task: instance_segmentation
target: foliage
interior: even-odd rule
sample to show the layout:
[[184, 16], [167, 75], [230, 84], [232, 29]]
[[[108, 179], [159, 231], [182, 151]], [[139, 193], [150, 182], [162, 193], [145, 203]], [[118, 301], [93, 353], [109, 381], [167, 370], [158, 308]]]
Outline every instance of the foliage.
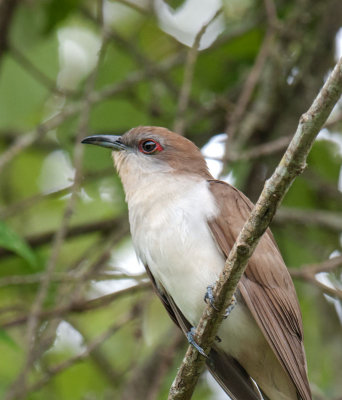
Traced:
[[[186, 344], [145, 282], [143, 270], [136, 265], [129, 237], [126, 206], [120, 182], [113, 170], [110, 154], [99, 148], [80, 146], [80, 139], [88, 134], [108, 132], [120, 134], [137, 125], [179, 126], [185, 135], [202, 147], [217, 133], [229, 132], [229, 145], [223, 165], [223, 177], [230, 171], [236, 185], [254, 201], [285, 148], [286, 138], [293, 134], [301, 114], [308, 108], [334, 63], [334, 41], [341, 22], [342, 8], [337, 0], [265, 1], [224, 2], [223, 13], [214, 20], [218, 36], [212, 42], [204, 35], [201, 49], [191, 61], [191, 49], [183, 43], [195, 38], [200, 8], [194, 13], [190, 1], [168, 1], [173, 14], [166, 22], [162, 1], [149, 2], [105, 1], [103, 17], [98, 9], [102, 2], [34, 0], [10, 3], [14, 10], [5, 24], [0, 17], [0, 32], [7, 32], [6, 47], [0, 43], [0, 349], [0, 398], [12, 399], [165, 399]], [[341, 213], [341, 110], [337, 107], [310, 154], [306, 171], [298, 178], [285, 198], [283, 211], [272, 228], [286, 263], [296, 274], [295, 282], [302, 308], [310, 381], [316, 398], [336, 398], [342, 390], [339, 372], [342, 368], [340, 353], [341, 309], [341, 270], [336, 268], [320, 273], [320, 279], [335, 291], [335, 297], [326, 298], [318, 281], [298, 272], [303, 265], [322, 263], [340, 251]], [[213, 385], [203, 377], [193, 399], [213, 399]], [[188, 83], [192, 89], [182, 108], [180, 100]], [[31, 307], [38, 307], [39, 318], [35, 327]], [[30, 351], [28, 336], [30, 332], [35, 336], [34, 351]], [[217, 11], [210, 9], [199, 28]], [[42, 302], [37, 301], [37, 293], [42, 293]], [[295, 219], [289, 213], [300, 210]]]

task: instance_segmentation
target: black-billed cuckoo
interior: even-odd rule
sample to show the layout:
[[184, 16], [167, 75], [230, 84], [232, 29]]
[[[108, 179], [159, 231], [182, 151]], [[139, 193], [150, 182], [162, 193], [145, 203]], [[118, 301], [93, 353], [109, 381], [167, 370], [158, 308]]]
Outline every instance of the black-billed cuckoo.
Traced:
[[[208, 286], [215, 283], [224, 266], [225, 260], [252, 208], [252, 203], [240, 191], [228, 184], [213, 178], [199, 149], [189, 140], [164, 128], [158, 127], [137, 127], [120, 136], [100, 135], [87, 137], [83, 142], [110, 148], [113, 152], [114, 163], [122, 181], [128, 205], [131, 233], [136, 253], [143, 263], [159, 297], [173, 320], [185, 333], [198, 322], [205, 306], [204, 297]], [[261, 239], [238, 286], [235, 306], [219, 328], [218, 336], [221, 340], [212, 348], [207, 364], [210, 371], [226, 392], [233, 400], [254, 400], [262, 398], [255, 386], [255, 381], [266, 400], [311, 400], [311, 395], [307, 375], [306, 361], [304, 352], [301, 314], [294, 286], [271, 232], [267, 230]]]

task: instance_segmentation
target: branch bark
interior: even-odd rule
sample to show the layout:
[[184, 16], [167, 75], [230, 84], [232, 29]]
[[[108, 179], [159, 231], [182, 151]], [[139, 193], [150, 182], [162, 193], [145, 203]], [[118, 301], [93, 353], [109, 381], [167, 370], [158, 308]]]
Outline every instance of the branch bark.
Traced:
[[[342, 93], [342, 57], [330, 75], [320, 92], [307, 112], [301, 116], [296, 132], [286, 152], [272, 176], [265, 184], [263, 191], [238, 237], [226, 261], [224, 269], [217, 282], [214, 289], [215, 308], [209, 305], [206, 306], [196, 330], [195, 340], [204, 350], [208, 354], [219, 326], [223, 318], [224, 311], [230, 303], [238, 283], [257, 244], [270, 223], [279, 205], [296, 176], [302, 173], [306, 165], [306, 159], [314, 141], [320, 129], [326, 120]], [[190, 399], [194, 390], [206, 359], [191, 346], [189, 347], [170, 390], [168, 400], [183, 400]]]

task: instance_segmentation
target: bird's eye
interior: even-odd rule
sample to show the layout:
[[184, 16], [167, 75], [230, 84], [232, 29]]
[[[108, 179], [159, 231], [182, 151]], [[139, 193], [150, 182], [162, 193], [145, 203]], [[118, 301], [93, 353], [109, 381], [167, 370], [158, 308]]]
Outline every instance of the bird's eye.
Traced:
[[151, 139], [146, 139], [148, 140], [142, 140], [139, 144], [139, 150], [144, 153], [147, 154], [152, 154], [156, 152], [159, 152], [163, 150], [162, 146], [157, 142]]

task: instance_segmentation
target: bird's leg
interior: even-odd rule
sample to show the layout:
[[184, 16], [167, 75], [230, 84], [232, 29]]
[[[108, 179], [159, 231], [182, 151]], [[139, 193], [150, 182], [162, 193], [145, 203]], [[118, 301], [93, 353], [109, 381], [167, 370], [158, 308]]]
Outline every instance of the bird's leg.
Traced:
[[[214, 303], [213, 286], [211, 285], [210, 284], [207, 288], [206, 295], [205, 293], [204, 300], [205, 302], [209, 301], [210, 304], [217, 312], [218, 310]], [[232, 299], [224, 314], [224, 318], [227, 318], [231, 312], [234, 308], [236, 304], [236, 298], [234, 294], [232, 298]]]
[[194, 339], [195, 327], [192, 327], [190, 331], [188, 332], [187, 333], [187, 339], [189, 343], [190, 344], [202, 355], [206, 358], [208, 358], [208, 357], [202, 348], [198, 345]]

